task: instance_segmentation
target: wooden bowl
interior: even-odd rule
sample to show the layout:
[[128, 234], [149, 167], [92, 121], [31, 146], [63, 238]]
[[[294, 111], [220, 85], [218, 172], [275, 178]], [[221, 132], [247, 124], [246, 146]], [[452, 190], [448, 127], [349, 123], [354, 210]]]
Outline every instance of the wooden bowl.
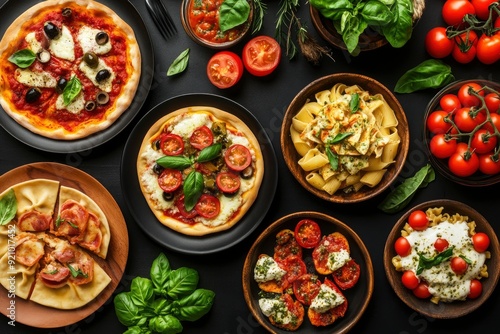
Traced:
[[[338, 232], [342, 233], [349, 241], [351, 257], [360, 265], [360, 278], [356, 285], [349, 289], [342, 291], [348, 302], [348, 308], [343, 318], [339, 318], [331, 325], [324, 327], [315, 327], [310, 324], [306, 314], [303, 323], [294, 333], [302, 334], [315, 333], [347, 333], [360, 319], [369, 304], [374, 289], [374, 278], [372, 262], [369, 252], [361, 239], [349, 226], [335, 218], [322, 213], [305, 211], [290, 214], [279, 219], [266, 228], [253, 244], [245, 260], [242, 275], [242, 283], [245, 300], [255, 319], [270, 333], [291, 333], [273, 326], [267, 317], [262, 314], [258, 303], [260, 290], [254, 279], [254, 267], [260, 254], [273, 255], [274, 247], [277, 233], [284, 229], [294, 230], [297, 223], [302, 219], [311, 219], [318, 223], [323, 235]], [[314, 266], [312, 262], [312, 249], [303, 249], [303, 258], [310, 273], [314, 272]], [[324, 276], [318, 275], [322, 281]]]
[[[384, 265], [387, 278], [390, 284], [399, 298], [408, 306], [414, 310], [428, 317], [443, 319], [457, 318], [472, 312], [478, 308], [488, 299], [495, 289], [500, 276], [500, 246], [495, 232], [488, 222], [482, 215], [472, 208], [463, 203], [451, 200], [441, 199], [443, 200], [434, 200], [422, 203], [414, 207], [407, 212], [396, 222], [387, 239], [384, 250]], [[415, 210], [425, 210], [433, 207], [443, 207], [445, 212], [450, 214], [457, 213], [468, 217], [470, 221], [475, 221], [476, 225], [476, 231], [486, 233], [490, 239], [490, 245], [488, 249], [491, 254], [491, 258], [486, 260], [489, 276], [490, 277], [481, 279], [483, 286], [482, 294], [476, 299], [468, 299], [464, 301], [458, 301], [446, 303], [442, 302], [435, 304], [428, 299], [422, 299], [418, 298], [408, 289], [401, 283], [402, 272], [397, 271], [392, 263], [392, 258], [397, 255], [394, 248], [395, 241], [401, 236], [401, 232], [411, 212]]]
[[[407, 119], [402, 106], [390, 90], [374, 79], [360, 74], [344, 73], [337, 73], [320, 78], [309, 84], [296, 95], [289, 105], [285, 113], [281, 130], [281, 148], [285, 162], [292, 174], [301, 185], [310, 192], [318, 197], [331, 202], [338, 203], [355, 203], [367, 200], [378, 195], [386, 189], [396, 178], [403, 167], [409, 148], [409, 130]], [[299, 166], [298, 161], [301, 158], [295, 148], [290, 135], [290, 128], [292, 123], [292, 119], [306, 102], [314, 98], [314, 94], [322, 90], [329, 89], [337, 83], [342, 83], [348, 85], [357, 85], [363, 89], [369, 91], [371, 95], [379, 94], [383, 95], [389, 106], [393, 109], [398, 120], [397, 130], [401, 140], [395, 161], [387, 170], [382, 180], [379, 184], [372, 188], [365, 186], [356, 192], [345, 193], [340, 190], [331, 195], [324, 191], [314, 187], [305, 179], [308, 173]]]
[[251, 33], [251, 29], [253, 20], [254, 9], [253, 0], [247, 0], [250, 5], [250, 11], [249, 16], [247, 22], [242, 24], [242, 30], [240, 34], [235, 38], [229, 41], [224, 42], [220, 43], [212, 42], [202, 38], [195, 34], [189, 22], [189, 5], [195, 0], [183, 0], [181, 6], [181, 12], [180, 16], [182, 25], [187, 35], [194, 41], [198, 44], [212, 49], [227, 49], [239, 43]]

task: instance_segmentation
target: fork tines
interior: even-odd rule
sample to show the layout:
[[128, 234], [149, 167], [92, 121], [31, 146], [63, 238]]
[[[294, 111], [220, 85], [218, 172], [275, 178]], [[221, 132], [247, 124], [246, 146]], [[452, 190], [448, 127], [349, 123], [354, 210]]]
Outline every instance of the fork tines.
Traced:
[[146, 4], [149, 11], [155, 23], [163, 37], [167, 39], [171, 37], [177, 33], [177, 30], [170, 15], [168, 11], [164, 5], [161, 0], [146, 0]]

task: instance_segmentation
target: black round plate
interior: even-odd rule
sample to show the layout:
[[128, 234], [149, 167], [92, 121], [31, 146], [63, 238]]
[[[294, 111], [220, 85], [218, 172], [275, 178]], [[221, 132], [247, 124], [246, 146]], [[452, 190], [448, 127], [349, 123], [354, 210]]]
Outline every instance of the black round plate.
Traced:
[[[123, 152], [121, 167], [121, 179], [123, 195], [126, 203], [139, 226], [153, 239], [166, 247], [179, 252], [189, 254], [201, 254], [212, 253], [227, 249], [241, 241], [255, 230], [264, 218], [270, 207], [276, 191], [278, 176], [277, 159], [271, 142], [267, 134], [258, 121], [247, 109], [231, 100], [217, 95], [207, 94], [187, 94], [171, 98], [161, 103], [148, 112], [136, 125], [128, 139]], [[259, 194], [251, 208], [237, 224], [228, 230], [201, 237], [196, 237], [184, 235], [166, 227], [159, 222], [149, 207], [141, 191], [137, 175], [136, 163], [141, 144], [147, 132], [155, 122], [164, 116], [176, 110], [192, 106], [208, 106], [218, 108], [235, 115], [243, 121], [253, 132], [259, 141], [264, 160], [265, 171]]]
[[[113, 10], [134, 29], [135, 35], [141, 51], [141, 76], [137, 92], [132, 103], [126, 111], [109, 127], [102, 131], [87, 137], [80, 139], [69, 141], [51, 139], [34, 133], [23, 127], [13, 119], [0, 107], [0, 124], [7, 132], [20, 141], [30, 146], [44, 151], [58, 153], [69, 153], [82, 151], [90, 149], [102, 144], [113, 138], [118, 134], [130, 123], [140, 110], [147, 96], [152, 83], [154, 68], [154, 55], [150, 36], [143, 20], [136, 9], [129, 1], [115, 0], [99, 0], [99, 2], [109, 7]], [[39, 0], [30, 0], [20, 1], [8, 0], [0, 9], [2, 16], [9, 19], [0, 20], [0, 33], [3, 35], [14, 19], [30, 7], [40, 2]]]

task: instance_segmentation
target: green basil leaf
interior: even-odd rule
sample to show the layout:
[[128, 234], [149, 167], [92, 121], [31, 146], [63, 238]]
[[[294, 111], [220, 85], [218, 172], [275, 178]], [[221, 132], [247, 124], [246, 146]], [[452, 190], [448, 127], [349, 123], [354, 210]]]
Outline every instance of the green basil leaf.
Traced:
[[183, 327], [180, 321], [172, 315], [161, 315], [150, 319], [149, 328], [153, 333], [172, 334], [180, 333], [183, 331]]
[[247, 0], [224, 0], [221, 5], [219, 9], [219, 25], [222, 32], [224, 32], [235, 27], [245, 23], [248, 19], [250, 11], [250, 6]]
[[135, 277], [131, 283], [131, 289], [130, 289], [132, 301], [138, 306], [147, 306], [150, 301], [154, 299], [153, 288], [153, 283], [150, 279], [141, 277]]
[[[329, 140], [328, 140], [327, 144], [335, 144], [340, 142], [346, 138], [352, 135], [354, 133], [350, 132], [346, 132], [344, 133], [340, 133], [336, 134], [334, 138]], [[329, 151], [329, 148], [328, 149]]]
[[167, 71], [167, 76], [172, 76], [180, 73], [184, 71], [187, 67], [189, 60], [189, 53], [190, 49], [188, 47], [187, 49], [180, 53], [179, 55], [173, 62], [170, 66]]
[[193, 161], [189, 158], [182, 156], [164, 156], [158, 159], [157, 159], [156, 163], [165, 168], [167, 168], [179, 170], [183, 170], [189, 167], [193, 164]]
[[434, 170], [430, 164], [428, 164], [416, 172], [414, 176], [406, 179], [390, 193], [386, 197], [378, 206], [378, 208], [387, 213], [396, 213], [408, 205], [418, 189], [426, 187], [431, 182], [435, 180], [435, 174]]
[[165, 287], [168, 296], [174, 299], [178, 299], [192, 293], [196, 288], [198, 284], [199, 280], [199, 276], [198, 272], [194, 269], [185, 267], [182, 267], [175, 270], [171, 271], [170, 275]]
[[396, 0], [393, 6], [391, 6], [391, 10], [394, 19], [387, 25], [381, 26], [381, 32], [392, 47], [399, 48], [405, 45], [406, 43], [411, 37], [413, 29], [413, 4], [412, 0]]
[[36, 59], [36, 55], [32, 50], [28, 49], [23, 49], [16, 52], [9, 57], [8, 60], [16, 65], [21, 68], [26, 68], [30, 66]]
[[220, 143], [216, 143], [207, 147], [200, 151], [200, 152], [196, 160], [198, 162], [206, 162], [212, 160], [216, 158], [220, 155], [222, 149], [222, 145]]
[[80, 93], [82, 89], [82, 85], [79, 79], [78, 79], [74, 74], [68, 82], [63, 91], [63, 101], [65, 106], [68, 106]]
[[204, 183], [202, 174], [196, 171], [192, 171], [186, 178], [183, 185], [184, 201], [184, 205], [187, 212], [192, 211], [202, 193]]
[[362, 9], [360, 13], [363, 18], [368, 24], [369, 26], [373, 26], [380, 27], [389, 24], [394, 20], [394, 16], [389, 7], [385, 4], [380, 1], [376, 0], [371, 0], [366, 2]]
[[339, 161], [338, 155], [331, 151], [332, 150], [328, 147], [326, 147], [326, 152], [331, 168], [335, 171], [338, 169]]
[[72, 276], [73, 277], [75, 278], [79, 276], [86, 278], [88, 277], [88, 275], [82, 271], [81, 270], [81, 269], [76, 270], [74, 267], [69, 264], [67, 265], [69, 269]]
[[359, 43], [359, 39], [360, 35], [364, 32], [368, 25], [360, 16], [356, 16], [352, 13], [348, 12], [344, 12], [341, 18], [340, 23], [340, 31], [338, 31], [342, 36], [344, 42], [349, 53], [353, 55], [358, 55], [360, 51]]
[[351, 99], [349, 105], [349, 107], [351, 111], [351, 113], [354, 113], [358, 111], [359, 109], [359, 94], [357, 93], [353, 93], [355, 94], [351, 94]]
[[140, 314], [140, 308], [136, 305], [133, 302], [129, 292], [121, 292], [115, 296], [114, 301], [115, 312], [117, 316], [119, 321], [124, 325], [129, 327], [136, 325], [142, 317]]
[[429, 88], [440, 88], [450, 83], [455, 80], [455, 78], [451, 71], [451, 67], [440, 60], [434, 59], [430, 59], [421, 63], [415, 67], [407, 71], [397, 82], [394, 91], [398, 93], [412, 93], [412, 92]]
[[163, 315], [170, 314], [171, 310], [171, 301], [168, 300], [164, 298], [157, 298], [151, 303], [150, 304], [151, 307], [154, 311], [155, 315]]
[[214, 302], [215, 294], [213, 291], [204, 289], [196, 289], [192, 294], [188, 295], [177, 301], [174, 301], [173, 314], [181, 321], [196, 321], [208, 312], [211, 308]]
[[354, 8], [353, 2], [349, 0], [338, 0], [334, 1], [328, 0], [310, 0], [309, 2], [311, 6], [315, 7], [323, 16], [334, 21], [340, 20], [343, 13], [347, 11], [352, 11]]
[[17, 212], [17, 201], [14, 190], [10, 189], [0, 200], [0, 225], [5, 225], [10, 222], [14, 219]]
[[145, 334], [145, 331], [139, 326], [136, 325], [128, 327], [128, 329], [122, 334]]
[[453, 254], [453, 251], [454, 247], [449, 247], [444, 251], [437, 254], [436, 256], [429, 258], [426, 257], [421, 254], [417, 254], [419, 255], [419, 261], [416, 272], [417, 275], [421, 274], [424, 269], [429, 269], [440, 264], [441, 263], [449, 259], [450, 259]]
[[164, 253], [161, 253], [153, 262], [150, 271], [150, 276], [155, 290], [158, 294], [162, 294], [169, 275], [171, 271], [170, 263]]

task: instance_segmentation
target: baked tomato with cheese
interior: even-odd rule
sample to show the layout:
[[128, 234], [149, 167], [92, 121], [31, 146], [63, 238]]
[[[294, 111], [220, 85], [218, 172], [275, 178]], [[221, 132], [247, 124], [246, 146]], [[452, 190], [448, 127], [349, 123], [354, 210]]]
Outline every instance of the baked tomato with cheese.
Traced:
[[[329, 309], [324, 312], [318, 312], [314, 310], [310, 307], [308, 310], [308, 316], [311, 324], [318, 327], [331, 325], [333, 323], [339, 318], [343, 317], [346, 312], [348, 307], [348, 303], [345, 297], [343, 303], [339, 305]], [[331, 281], [326, 278], [323, 283], [340, 295], [343, 296], [343, 295], [339, 288]]]
[[321, 282], [317, 275], [311, 274], [304, 274], [297, 279], [293, 283], [293, 291], [294, 295], [298, 301], [305, 305], [309, 305], [314, 298], [318, 294], [320, 290]]
[[345, 265], [333, 272], [332, 276], [333, 276], [334, 281], [338, 287], [344, 290], [351, 288], [356, 285], [359, 279], [360, 275], [360, 266], [356, 263], [354, 259], [351, 258]]
[[280, 296], [280, 300], [283, 304], [281, 306], [282, 309], [271, 314], [270, 313], [269, 319], [271, 323], [275, 326], [289, 331], [293, 331], [299, 328], [303, 321], [305, 313], [303, 305], [299, 301], [295, 300], [288, 294], [283, 294]]
[[335, 260], [335, 254], [344, 251], [348, 253], [350, 252], [349, 244], [345, 236], [338, 232], [334, 232], [334, 233], [324, 236], [317, 247], [314, 248], [312, 255], [315, 268], [317, 272], [323, 275], [327, 275], [333, 273], [333, 270], [331, 265], [333, 261], [331, 260]]

